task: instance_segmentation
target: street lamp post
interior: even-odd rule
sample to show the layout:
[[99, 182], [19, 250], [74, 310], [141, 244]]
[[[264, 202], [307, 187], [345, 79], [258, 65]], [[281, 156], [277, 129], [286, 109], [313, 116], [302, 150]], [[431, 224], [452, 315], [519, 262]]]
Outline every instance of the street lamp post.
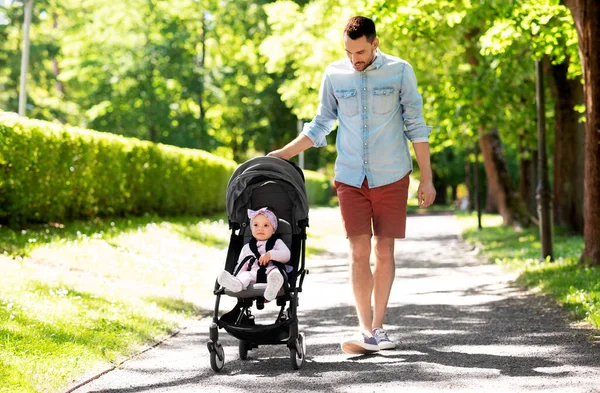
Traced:
[[[297, 122], [297, 133], [299, 136], [303, 129], [303, 121], [300, 119], [298, 119]], [[304, 169], [304, 152], [300, 152], [299, 155], [299, 167], [302, 169]]]
[[539, 174], [536, 192], [541, 243], [542, 247], [541, 252], [541, 260], [548, 258], [552, 261], [554, 259], [553, 255], [552, 234], [552, 197], [549, 183], [546, 147], [544, 86], [543, 75], [544, 75], [541, 60], [536, 60], [536, 91], [537, 113], [538, 155], [538, 172]]
[[27, 95], [26, 86], [26, 82], [28, 69], [29, 51], [30, 44], [29, 33], [30, 29], [33, 0], [25, 0], [24, 32], [21, 67], [19, 101], [19, 109], [18, 107], [19, 116], [25, 117], [26, 113], [26, 99]]

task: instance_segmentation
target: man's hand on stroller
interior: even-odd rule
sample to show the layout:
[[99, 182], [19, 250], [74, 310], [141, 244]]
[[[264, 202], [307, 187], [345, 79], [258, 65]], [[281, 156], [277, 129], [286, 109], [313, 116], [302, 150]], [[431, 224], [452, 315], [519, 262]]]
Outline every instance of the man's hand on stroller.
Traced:
[[264, 254], [259, 258], [259, 264], [262, 265], [266, 265], [270, 262], [271, 258], [270, 252], [268, 252]]
[[290, 157], [285, 152], [283, 149], [277, 149], [279, 150], [275, 150], [268, 153], [267, 156], [280, 158], [282, 159], [289, 160]]

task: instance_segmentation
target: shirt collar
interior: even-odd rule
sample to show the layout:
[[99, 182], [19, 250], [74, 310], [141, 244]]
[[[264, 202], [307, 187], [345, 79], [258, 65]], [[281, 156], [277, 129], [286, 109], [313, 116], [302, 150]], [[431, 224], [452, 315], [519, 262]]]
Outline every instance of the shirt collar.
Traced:
[[383, 64], [383, 55], [378, 48], [376, 51], [376, 57], [372, 64], [368, 67], [367, 68], [366, 70], [376, 69], [380, 68]]

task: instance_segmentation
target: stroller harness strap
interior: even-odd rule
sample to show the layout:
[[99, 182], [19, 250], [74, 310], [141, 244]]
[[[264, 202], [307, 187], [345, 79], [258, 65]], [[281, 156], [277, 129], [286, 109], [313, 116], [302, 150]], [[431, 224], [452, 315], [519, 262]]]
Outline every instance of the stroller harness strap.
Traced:
[[[253, 264], [257, 262], [260, 257], [257, 245], [257, 240], [254, 238], [252, 238], [249, 243], [249, 247], [254, 255], [250, 255], [244, 258], [244, 259], [234, 273], [234, 275], [237, 275], [244, 265], [248, 262], [246, 270], [251, 270]], [[266, 265], [261, 265], [257, 272], [257, 276], [256, 283], [266, 283]], [[276, 242], [280, 237], [280, 236], [276, 234], [267, 240], [265, 247], [265, 253], [273, 249]], [[273, 263], [281, 270], [281, 263], [273, 261]]]

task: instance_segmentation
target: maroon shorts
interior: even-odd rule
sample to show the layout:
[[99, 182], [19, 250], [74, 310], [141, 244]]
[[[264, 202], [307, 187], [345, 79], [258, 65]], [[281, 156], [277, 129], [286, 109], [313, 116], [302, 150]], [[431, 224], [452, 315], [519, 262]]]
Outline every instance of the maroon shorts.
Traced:
[[347, 185], [339, 182], [335, 182], [341, 213], [347, 237], [362, 235], [374, 235], [378, 237], [395, 238], [405, 238], [406, 216], [409, 181], [409, 174], [400, 180], [384, 186], [369, 188], [366, 178], [360, 188]]

